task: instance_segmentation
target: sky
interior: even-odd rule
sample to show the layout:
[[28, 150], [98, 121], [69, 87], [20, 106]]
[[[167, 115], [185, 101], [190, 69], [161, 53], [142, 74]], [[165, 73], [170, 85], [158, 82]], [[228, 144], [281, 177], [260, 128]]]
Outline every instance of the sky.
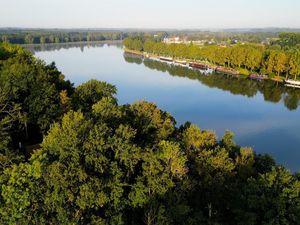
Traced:
[[52, 28], [172, 28], [182, 29], [221, 28], [256, 28], [275, 27], [300, 28], [300, 0], [192, 0], [0, 0], [0, 27]]

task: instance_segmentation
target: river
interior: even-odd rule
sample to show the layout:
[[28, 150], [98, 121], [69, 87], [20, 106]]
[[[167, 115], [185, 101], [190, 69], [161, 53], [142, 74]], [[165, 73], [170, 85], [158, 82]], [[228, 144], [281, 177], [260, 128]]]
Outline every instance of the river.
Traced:
[[69, 44], [49, 45], [29, 47], [34, 54], [48, 63], [55, 61], [58, 68], [76, 86], [90, 79], [97, 79], [116, 85], [118, 92], [117, 96], [120, 104], [133, 103], [139, 100], [144, 100], [156, 103], [161, 109], [169, 112], [175, 117], [178, 126], [186, 121], [190, 121], [198, 125], [202, 129], [215, 130], [220, 139], [227, 128], [235, 133], [235, 140], [239, 145], [253, 147], [257, 153], [267, 153], [273, 156], [278, 163], [284, 165], [292, 171], [298, 171], [300, 167], [300, 109], [299, 105], [300, 91], [284, 87], [280, 84], [270, 81], [256, 81], [225, 76], [220, 74], [204, 75], [199, 72], [176, 66], [171, 66], [164, 63], [148, 60], [143, 60], [138, 57], [124, 53], [120, 43], [109, 42], [111, 43], [96, 43], [88, 45], [82, 44]]

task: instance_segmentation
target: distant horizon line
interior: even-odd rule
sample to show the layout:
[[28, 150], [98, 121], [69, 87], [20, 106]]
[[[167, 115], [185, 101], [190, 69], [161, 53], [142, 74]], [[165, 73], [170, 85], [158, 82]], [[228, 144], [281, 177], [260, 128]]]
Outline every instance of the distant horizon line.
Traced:
[[9, 26], [0, 26], [1, 31], [2, 30], [7, 29], [13, 29], [34, 30], [143, 30], [162, 31], [169, 30], [173, 31], [174, 30], [183, 31], [187, 30], [194, 31], [212, 31], [233, 30], [272, 30], [270, 29], [279, 30], [300, 30], [300, 27], [278, 27], [274, 26], [260, 27], [242, 27], [214, 28], [215, 27], [207, 28], [168, 28], [166, 27], [162, 28], [158, 28], [152, 27], [154, 28], [130, 27], [31, 27], [13, 26], [15, 27]]

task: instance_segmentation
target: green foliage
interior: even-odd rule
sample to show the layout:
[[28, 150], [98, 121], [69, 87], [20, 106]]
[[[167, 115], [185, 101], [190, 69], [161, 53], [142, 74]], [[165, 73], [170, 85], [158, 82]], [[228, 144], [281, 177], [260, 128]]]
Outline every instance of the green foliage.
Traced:
[[115, 40], [121, 40], [123, 36], [128, 36], [129, 34], [118, 31], [91, 31], [87, 32], [86, 30], [52, 30], [47, 29], [37, 30], [38, 29], [32, 30], [21, 30], [15, 29], [17, 30], [4, 30], [0, 31], [0, 42], [8, 42], [14, 44], [34, 44], [57, 43], [73, 42], [92, 41]]
[[[7, 165], [11, 160], [7, 159], [14, 155], [18, 158], [27, 154], [25, 148], [29, 145], [36, 144], [40, 142], [42, 138], [42, 134], [46, 133], [53, 122], [58, 120], [67, 110], [67, 103], [68, 95], [72, 94], [73, 90], [72, 84], [68, 81], [64, 81], [64, 77], [57, 69], [54, 63], [47, 65], [43, 62], [33, 57], [31, 53], [18, 46], [14, 46], [6, 43], [0, 45], [0, 91], [0, 124], [0, 141], [2, 157], [1, 162]], [[64, 97], [62, 99], [62, 92]], [[64, 103], [61, 102], [63, 99]]]
[[86, 112], [91, 110], [92, 109], [92, 105], [96, 103], [104, 97], [108, 97], [113, 98], [116, 93], [116, 87], [112, 85], [105, 82], [103, 82], [95, 80], [91, 80], [87, 82], [78, 86], [75, 90], [75, 92], [73, 98], [73, 104], [75, 109], [84, 111]]
[[300, 73], [300, 50], [294, 50], [296, 51], [292, 52], [289, 60], [289, 72], [293, 77], [294, 75], [294, 79], [297, 79], [297, 75], [298, 77]]
[[142, 51], [143, 49], [143, 45], [142, 41], [137, 38], [131, 39], [133, 38], [125, 38], [123, 41], [123, 43], [126, 48], [138, 51]]
[[268, 173], [261, 175], [256, 179], [252, 178], [248, 178], [248, 183], [246, 187], [243, 191], [243, 200], [245, 204], [246, 210], [240, 213], [240, 221], [248, 221], [248, 224], [297, 224], [300, 216], [299, 205], [299, 197], [300, 185], [299, 180], [292, 176], [288, 171], [281, 167], [275, 167]]
[[138, 51], [146, 51], [144, 52], [181, 59], [182, 58], [192, 60], [197, 60], [206, 61], [218, 65], [237, 69], [241, 73], [239, 74], [249, 75], [251, 71], [259, 73], [263, 72], [267, 73], [272, 78], [274, 74], [281, 75], [289, 74], [295, 77], [295, 80], [300, 74], [299, 54], [297, 48], [293, 48], [291, 53], [281, 49], [280, 45], [273, 45], [267, 48], [263, 45], [259, 44], [239, 44], [231, 46], [225, 46], [208, 45], [200, 46], [184, 44], [170, 44], [159, 42], [155, 42], [151, 40], [143, 40], [137, 37], [127, 37], [123, 43], [126, 48]]
[[22, 114], [21, 116], [20, 109], [21, 109], [19, 105], [9, 101], [8, 98], [8, 92], [7, 91], [0, 88], [0, 172], [4, 170], [7, 167], [22, 160], [22, 156], [15, 152], [11, 152], [10, 150], [12, 143], [12, 139], [10, 135], [10, 132], [13, 126], [13, 125], [17, 120], [22, 119]]
[[300, 44], [300, 33], [298, 32], [283, 32], [279, 34], [279, 39], [280, 37], [279, 44], [282, 46], [297, 46], [295, 45]]
[[140, 142], [145, 144], [154, 142], [158, 142], [159, 140], [166, 139], [174, 132], [175, 128], [175, 120], [169, 113], [161, 111], [155, 104], [143, 101], [140, 101], [136, 103], [129, 106], [129, 114], [132, 121], [132, 126], [139, 131], [137, 134], [137, 138]]
[[[2, 45], [0, 49], [2, 60], [0, 75], [1, 80], [0, 105], [0, 224], [56, 224], [155, 225], [177, 225], [220, 224], [224, 225], [297, 224], [300, 219], [300, 174], [294, 175], [282, 167], [276, 165], [273, 159], [267, 155], [256, 155], [251, 148], [235, 145], [233, 132], [226, 131], [219, 142], [214, 132], [202, 130], [194, 124], [187, 123], [177, 128], [175, 119], [168, 113], [159, 109], [155, 104], [143, 101], [128, 105], [118, 105], [115, 95], [117, 90], [113, 85], [93, 80], [79, 86], [74, 91], [71, 85], [65, 81], [54, 65], [45, 65], [17, 47]], [[13, 148], [12, 132], [23, 132], [28, 121], [35, 124], [48, 131], [44, 137], [40, 148], [33, 152], [29, 160], [23, 159]]]

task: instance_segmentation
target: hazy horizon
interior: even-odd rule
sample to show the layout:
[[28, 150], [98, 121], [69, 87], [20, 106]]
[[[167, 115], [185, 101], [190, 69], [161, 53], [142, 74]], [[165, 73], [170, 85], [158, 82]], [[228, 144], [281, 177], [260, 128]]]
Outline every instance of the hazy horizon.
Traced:
[[78, 1], [80, 0], [31, 0], [23, 1], [13, 0], [7, 1], [2, 0], [0, 11], [0, 27], [44, 29], [50, 28], [67, 29], [156, 29], [213, 29], [217, 30], [228, 29], [275, 28], [288, 28], [295, 29], [300, 28], [300, 18], [297, 11], [300, 7], [300, 2], [296, 0], [287, 0], [283, 2], [279, 0], [230, 0], [226, 1], [216, 0], [204, 1], [188, 0], [184, 2], [167, 0], [163, 1], [156, 0], [148, 1], [129, 0], [125, 1], [117, 0], [113, 1], [105, 0], [100, 1], [94, 0]]
[[77, 30], [128, 30], [141, 30], [166, 31], [170, 30], [171, 31], [175, 30], [182, 31], [186, 30], [197, 31], [213, 31], [234, 30], [257, 30], [255, 29], [262, 30], [274, 29], [283, 30], [300, 30], [300, 26], [298, 27], [237, 27], [219, 28], [215, 27], [201, 28], [202, 27], [196, 28], [175, 28], [163, 27], [159, 28], [153, 27], [154, 28], [134, 27], [17, 27], [19, 26], [12, 27], [4, 26], [0, 26], [0, 29], [14, 29], [35, 30]]

